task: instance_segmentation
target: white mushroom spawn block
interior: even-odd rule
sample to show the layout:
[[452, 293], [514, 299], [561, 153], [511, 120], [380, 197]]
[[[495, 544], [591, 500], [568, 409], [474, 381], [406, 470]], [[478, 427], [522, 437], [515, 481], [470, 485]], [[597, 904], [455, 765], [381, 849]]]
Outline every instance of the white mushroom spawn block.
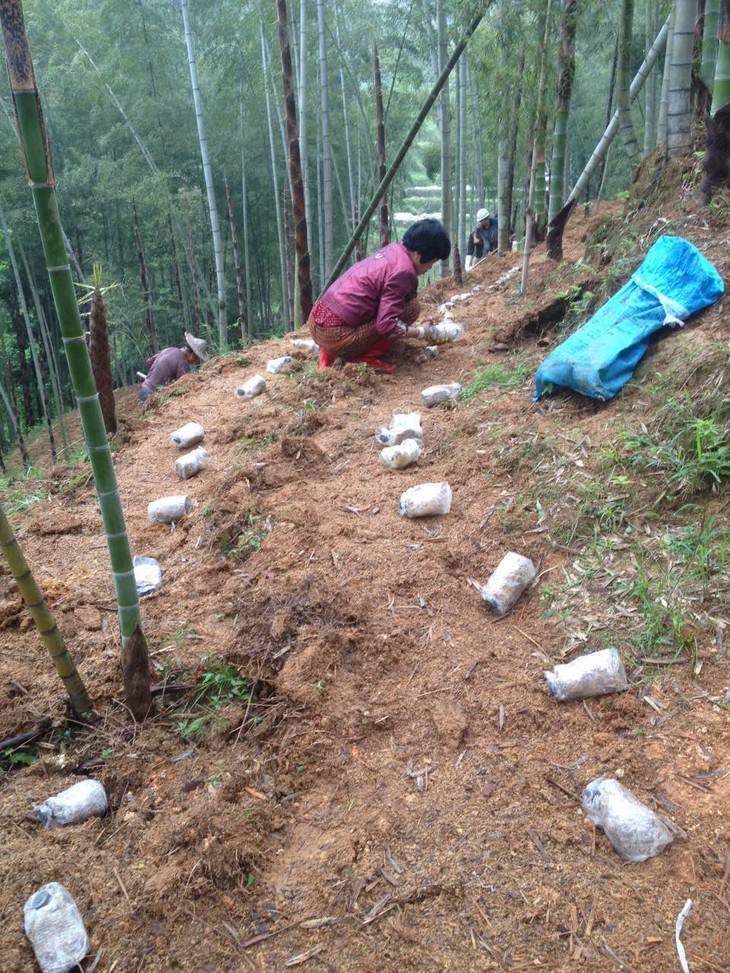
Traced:
[[193, 508], [191, 497], [180, 495], [175, 495], [161, 498], [152, 502], [148, 506], [148, 520], [154, 524], [167, 524], [175, 522], [191, 512]]
[[236, 388], [235, 395], [246, 400], [255, 398], [265, 390], [266, 386], [266, 381], [261, 375], [255, 375]]
[[533, 562], [528, 558], [513, 552], [508, 552], [504, 556], [495, 570], [481, 590], [481, 596], [484, 602], [499, 615], [505, 614], [514, 606], [521, 595], [534, 580], [537, 573]]
[[430, 338], [432, 341], [443, 342], [456, 342], [463, 338], [465, 330], [461, 323], [451, 320], [445, 320], [440, 323], [429, 326], [429, 334], [425, 336]]
[[544, 673], [551, 694], [560, 702], [585, 698], [625, 691], [629, 686], [621, 657], [616, 649], [610, 648], [583, 655], [568, 663], [556, 665], [553, 670]]
[[33, 947], [38, 965], [43, 973], [66, 973], [77, 968], [89, 949], [88, 938], [81, 914], [71, 894], [60, 883], [52, 882], [41, 887], [29, 897], [24, 906], [24, 930]]
[[266, 371], [272, 374], [277, 374], [292, 364], [294, 358], [285, 355], [268, 361], [266, 368]]
[[461, 391], [462, 387], [459, 383], [448, 383], [428, 387], [422, 391], [421, 395], [423, 403], [426, 407], [432, 407], [446, 401], [452, 401], [456, 399]]
[[44, 802], [33, 809], [32, 817], [47, 829], [65, 826], [82, 822], [93, 816], [102, 816], [107, 812], [108, 804], [105, 788], [101, 782], [90, 779], [85, 779], [48, 798]]
[[315, 355], [319, 354], [319, 346], [312, 338], [293, 338], [290, 342], [293, 347], [299, 350]]
[[154, 558], [142, 556], [133, 556], [133, 568], [138, 597], [144, 597], [153, 594], [161, 588], [162, 584], [162, 576], [161, 567], [158, 561]]
[[382, 446], [393, 446], [402, 442], [406, 439], [416, 439], [422, 442], [423, 436], [420, 411], [409, 413], [393, 413], [389, 427], [383, 427], [375, 433], [376, 441]]
[[450, 512], [452, 500], [452, 490], [447, 482], [428, 482], [411, 487], [402, 494], [400, 500], [400, 514], [408, 518], [417, 518], [429, 516], [445, 515]]
[[180, 449], [188, 448], [196, 445], [202, 441], [205, 435], [205, 430], [199, 423], [193, 422], [188, 422], [176, 430], [171, 435], [171, 442]]
[[209, 456], [208, 452], [202, 447], [199, 447], [189, 453], [185, 454], [176, 460], [175, 469], [177, 475], [179, 479], [188, 479], [207, 467]]
[[609, 778], [598, 778], [587, 784], [582, 796], [582, 806], [593, 824], [603, 829], [611, 844], [620, 857], [630, 862], [640, 862], [657, 855], [672, 843], [673, 837], [668, 827], [652, 810], [641, 802], [617, 780]]
[[397, 445], [386, 447], [380, 452], [380, 458], [383, 465], [392, 470], [398, 470], [403, 469], [418, 461], [421, 456], [423, 451], [421, 442], [413, 438], [407, 438]]

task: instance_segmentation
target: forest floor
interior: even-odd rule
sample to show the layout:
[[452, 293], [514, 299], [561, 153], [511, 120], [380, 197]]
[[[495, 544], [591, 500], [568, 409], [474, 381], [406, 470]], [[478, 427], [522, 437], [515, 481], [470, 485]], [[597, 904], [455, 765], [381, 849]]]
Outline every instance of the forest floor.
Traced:
[[[454, 312], [467, 328], [466, 339], [420, 365], [411, 341], [399, 373], [387, 377], [353, 366], [322, 373], [302, 354], [290, 375], [268, 376], [266, 394], [248, 403], [233, 397], [234, 387], [291, 348], [284, 337], [214, 361], [160, 394], [143, 414], [131, 389], [121, 394], [116, 465], [134, 552], [160, 559], [165, 583], [143, 603], [144, 625], [161, 691], [155, 717], [135, 728], [121, 703], [118, 633], [110, 571], [86, 462], [4, 491], [18, 534], [78, 662], [102, 720], [91, 732], [64, 729], [60, 688], [6, 576], [0, 578], [0, 738], [52, 717], [57, 726], [38, 746], [36, 763], [7, 770], [0, 784], [0, 916], [6, 931], [1, 966], [9, 972], [33, 969], [32, 951], [22, 932], [22, 904], [39, 884], [58, 879], [72, 892], [87, 923], [92, 950], [84, 968], [98, 973], [276, 971], [297, 965], [342, 973], [505, 970], [676, 971], [674, 920], [688, 897], [695, 903], [682, 935], [692, 971], [730, 969], [727, 939], [730, 916], [730, 740], [724, 694], [730, 680], [730, 652], [724, 642], [729, 565], [722, 554], [728, 502], [722, 492], [694, 492], [690, 512], [651, 450], [658, 417], [684, 415], [714, 388], [727, 397], [728, 299], [654, 345], [629, 385], [607, 405], [567, 394], [533, 405], [530, 376], [550, 348], [634, 268], [659, 231], [687, 236], [729, 277], [730, 204], [700, 213], [687, 186], [659, 199], [603, 207], [597, 218], [576, 214], [566, 232], [566, 261], [557, 268], [537, 248], [527, 296], [517, 296], [517, 275], [493, 287], [520, 255], [489, 258], [457, 288], [450, 279], [431, 286], [422, 298], [434, 304], [479, 282], [485, 288]], [[665, 853], [638, 866], [624, 863], [580, 810], [581, 789], [599, 775], [619, 776], [638, 797], [675, 823], [677, 839]], [[619, 646], [632, 684], [625, 694], [560, 705], [548, 695], [542, 670], [585, 649]], [[373, 434], [397, 410], [419, 409], [424, 386], [459, 380], [468, 394], [457, 406], [422, 410], [425, 452], [417, 467], [394, 473], [382, 468]], [[110, 793], [111, 814], [68, 829], [44, 832], [25, 818], [30, 807], [81, 776], [99, 777]], [[539, 567], [539, 582], [503, 620], [486, 611], [477, 591], [508, 549], [529, 555]], [[211, 465], [183, 486], [176, 480], [170, 432], [190, 419], [203, 423]], [[399, 517], [398, 498], [413, 483], [448, 480], [454, 501], [449, 516], [415, 522]], [[195, 500], [195, 511], [173, 529], [147, 523], [148, 501], [185, 490]], [[592, 267], [582, 263], [588, 232], [595, 244]], [[238, 674], [254, 687], [250, 700]]]

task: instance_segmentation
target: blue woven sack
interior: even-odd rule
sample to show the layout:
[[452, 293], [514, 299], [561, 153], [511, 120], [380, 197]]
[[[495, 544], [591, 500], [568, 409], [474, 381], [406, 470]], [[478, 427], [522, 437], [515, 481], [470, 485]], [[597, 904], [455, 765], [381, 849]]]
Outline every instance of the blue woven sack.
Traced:
[[717, 301], [724, 292], [724, 284], [714, 266], [688, 241], [678, 237], [662, 236], [651, 247], [641, 265], [626, 284], [581, 327], [557, 347], [538, 368], [535, 377], [535, 400], [552, 391], [567, 388], [596, 399], [607, 400], [612, 399], [630, 378], [648, 346], [651, 335], [665, 326], [681, 325], [691, 315]]

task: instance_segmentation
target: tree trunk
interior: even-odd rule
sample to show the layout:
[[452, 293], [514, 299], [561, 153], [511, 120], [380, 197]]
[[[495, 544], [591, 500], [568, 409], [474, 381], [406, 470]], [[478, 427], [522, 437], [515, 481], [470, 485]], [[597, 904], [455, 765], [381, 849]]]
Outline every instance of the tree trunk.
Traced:
[[561, 41], [558, 60], [558, 71], [555, 121], [552, 153], [548, 219], [551, 223], [563, 205], [563, 192], [565, 172], [565, 151], [570, 105], [575, 68], [575, 38], [578, 10], [578, 0], [562, 0], [562, 11], [560, 27]]
[[471, 115], [473, 150], [473, 165], [474, 169], [473, 182], [476, 195], [476, 207], [483, 207], [485, 200], [484, 170], [478, 111], [478, 103], [472, 74], [468, 59], [468, 52], [464, 51], [464, 55], [467, 60], [467, 66], [469, 101], [471, 106]]
[[666, 151], [667, 137], [668, 87], [669, 83], [672, 42], [676, 12], [676, 7], [673, 1], [671, 8], [668, 24], [668, 34], [665, 47], [659, 109], [657, 124], [657, 147], [661, 147]]
[[[648, 155], [653, 149], [656, 143], [657, 127], [657, 97], [658, 93], [657, 78], [657, 72], [653, 72], [645, 88], [644, 135], [643, 156]], [[658, 29], [658, 15], [657, 0], [646, 0], [645, 19], [645, 54], [649, 50]]]
[[[500, 223], [499, 230], [500, 238], [505, 244], [504, 248], [500, 245], [500, 249], [510, 250], [513, 227], [512, 216], [513, 205], [514, 177], [516, 162], [517, 146], [522, 89], [521, 80], [516, 87], [512, 109], [510, 137], [508, 147], [505, 192], [505, 208], [507, 217], [506, 236], [502, 238], [502, 224]], [[525, 59], [525, 47], [521, 48], [518, 72], [518, 78], [522, 79], [524, 73]]]
[[712, 100], [718, 51], [721, 0], [705, 0], [705, 5], [700, 73], [700, 77], [710, 95], [710, 101]]
[[[376, 138], [378, 169], [378, 182], [382, 181], [386, 172], [385, 139], [382, 86], [377, 46], [373, 47], [373, 63], [376, 127]], [[390, 241], [388, 206], [388, 196], [384, 194], [380, 207], [379, 222], [380, 248], [386, 246]]]
[[117, 426], [108, 334], [106, 311], [98, 279], [92, 296], [89, 320], [89, 353], [95, 382], [97, 389], [106, 432], [111, 435], [117, 432]]
[[688, 153], [691, 145], [691, 124], [692, 120], [690, 98], [695, 16], [695, 0], [676, 0], [676, 13], [672, 40], [667, 98], [667, 149], [670, 157], [676, 157]]
[[638, 145], [634, 130], [629, 99], [630, 77], [630, 60], [633, 36], [633, 24], [634, 0], [622, 0], [621, 20], [619, 34], [619, 53], [617, 73], [617, 104], [619, 115], [620, 134], [628, 157], [632, 173], [638, 156]]
[[307, 221], [307, 250], [310, 255], [310, 280], [311, 275], [312, 228], [307, 137], [306, 139], [307, 125], [306, 98], [307, 86], [307, 0], [300, 0], [299, 68], [298, 105], [298, 122], [301, 164], [305, 204], [305, 213]]
[[188, 0], [180, 0], [188, 59], [200, 151], [206, 189], [216, 271], [218, 334], [219, 350], [224, 351], [227, 346], [227, 321], [223, 249], [211, 166], [209, 159], [205, 122], [202, 107], [194, 49], [189, 17]]
[[317, 11], [319, 42], [320, 108], [321, 114], [321, 144], [323, 208], [324, 231], [323, 242], [324, 249], [322, 274], [325, 278], [330, 272], [334, 256], [333, 201], [333, 161], [329, 121], [329, 87], [325, 30], [325, 21], [324, 0], [317, 0]]
[[138, 262], [140, 280], [145, 306], [145, 322], [150, 348], [153, 353], [159, 350], [159, 338], [153, 304], [149, 277], [140, 234], [138, 216], [135, 204], [133, 200], [133, 221], [134, 239]]
[[241, 334], [241, 339], [245, 344], [248, 334], [244, 293], [238, 246], [238, 237], [230, 191], [226, 176], [224, 172], [224, 184], [231, 237], [232, 256], [234, 268], [238, 309], [238, 322]]
[[[559, 261], [562, 257], [562, 237], [564, 229], [577, 199], [589, 181], [608, 149], [619, 128], [619, 118], [617, 110], [574, 186], [564, 206], [551, 223], [547, 236], [547, 256]], [[630, 101], [634, 100], [641, 90], [646, 79], [657, 60], [668, 38], [669, 22], [668, 18], [634, 78], [630, 90]]]
[[9, 419], [10, 425], [17, 441], [23, 467], [26, 471], [30, 469], [32, 465], [29, 457], [19, 421], [10, 399], [1, 381], [0, 382], [0, 395]]
[[501, 139], [498, 144], [497, 173], [497, 205], [498, 227], [498, 249], [501, 254], [509, 249], [509, 227], [511, 215], [508, 207], [508, 192], [509, 168], [508, 145], [506, 140]]
[[730, 0], [722, 0], [721, 14], [719, 29], [719, 45], [717, 54], [711, 113], [713, 118], [730, 100]]
[[457, 236], [458, 246], [465, 249], [467, 232], [466, 225], [466, 209], [467, 205], [466, 196], [467, 185], [466, 166], [466, 104], [467, 82], [467, 69], [466, 54], [464, 53], [459, 60], [458, 69], [458, 100], [457, 179], [458, 219], [457, 220]]
[[341, 54], [340, 33], [339, 23], [340, 19], [338, 7], [336, 3], [334, 10], [337, 48], [340, 52], [340, 60], [339, 73], [343, 113], [344, 137], [346, 152], [349, 198], [349, 211], [348, 218], [353, 229], [357, 222], [355, 214], [356, 208], [352, 154], [348, 108], [348, 101], [345, 83], [345, 74], [343, 66], [343, 59]]
[[[452, 237], [453, 227], [451, 138], [450, 129], [450, 104], [448, 76], [443, 85], [440, 98], [441, 162], [441, 218], [447, 236]], [[447, 18], [443, 0], [436, 0], [438, 38], [439, 68], [442, 75], [447, 61]], [[441, 277], [449, 276], [450, 271], [449, 259], [441, 262]]]
[[312, 291], [305, 197], [297, 126], [296, 103], [292, 80], [292, 68], [289, 42], [286, 0], [277, 0], [279, 41], [282, 63], [283, 90], [285, 102], [290, 180], [292, 188], [292, 202], [295, 232], [298, 289], [302, 324], [308, 320], [312, 306]]
[[245, 152], [245, 136], [243, 90], [243, 83], [242, 81], [240, 96], [240, 134], [242, 217], [244, 261], [245, 295], [245, 303], [247, 318], [247, 328], [250, 335], [254, 333], [254, 318], [251, 297], [251, 273], [249, 243], [247, 182], [246, 177]]

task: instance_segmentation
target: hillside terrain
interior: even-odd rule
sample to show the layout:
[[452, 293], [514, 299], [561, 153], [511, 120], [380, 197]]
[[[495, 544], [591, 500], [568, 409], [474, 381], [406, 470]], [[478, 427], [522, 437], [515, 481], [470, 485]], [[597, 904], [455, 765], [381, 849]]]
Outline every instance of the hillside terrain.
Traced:
[[[73, 892], [93, 943], [86, 969], [99, 973], [273, 971], [295, 966], [347, 973], [508, 970], [675, 971], [674, 918], [689, 897], [695, 905], [682, 934], [692, 971], [730, 969], [727, 936], [730, 908], [730, 773], [727, 495], [690, 448], [698, 417], [726, 436], [728, 417], [728, 298], [655, 344], [622, 394], [606, 405], [566, 394], [532, 404], [531, 377], [545, 354], [627, 278], [660, 232], [686, 236], [730, 279], [730, 204], [726, 195], [699, 213], [691, 174], [678, 172], [669, 193], [640, 183], [631, 201], [572, 218], [559, 268], [536, 249], [527, 295], [517, 296], [519, 254], [489, 258], [458, 287], [449, 278], [422, 295], [427, 308], [478, 284], [483, 288], [453, 312], [466, 325], [466, 338], [418, 364], [419, 343], [409, 340], [402, 369], [391, 377], [353, 366], [322, 372], [301, 352], [290, 374], [268, 378], [266, 394], [248, 403], [234, 397], [234, 388], [291, 347], [284, 337], [214, 361], [157, 395], [143, 413], [132, 389], [120, 393], [116, 465], [134, 553], [160, 559], [164, 581], [160, 592], [144, 601], [144, 622], [157, 678], [157, 715], [135, 727], [122, 702], [113, 586], [88, 467], [81, 457], [39, 479], [4, 486], [2, 498], [96, 703], [100, 724], [81, 732], [66, 725], [60, 686], [7, 576], [0, 576], [0, 737], [8, 737], [52, 718], [31, 765], [4, 769], [1, 806], [0, 913], [7, 931], [2, 969], [30, 971], [33, 956], [21, 928], [22, 904], [37, 885], [58, 879]], [[599, 775], [615, 776], [676, 827], [669, 850], [641, 865], [626, 865], [580, 810], [581, 789]], [[628, 693], [560, 705], [548, 695], [542, 671], [585, 650], [618, 646], [631, 679]], [[419, 409], [423, 387], [454, 380], [466, 391], [456, 406], [422, 409], [425, 452], [418, 465], [397, 473], [382, 468], [373, 434], [396, 411]], [[71, 829], [43, 832], [25, 818], [30, 807], [81, 775], [98, 776], [111, 794], [112, 814]], [[510, 615], [498, 620], [481, 603], [478, 590], [508, 549], [528, 555], [538, 567], [539, 580]], [[399, 516], [399, 496], [409, 485], [439, 479], [454, 489], [449, 516], [413, 522]], [[209, 468], [180, 486], [169, 433], [190, 419], [205, 426]], [[148, 524], [147, 503], [181, 491], [195, 500], [193, 514], [172, 528]]]

